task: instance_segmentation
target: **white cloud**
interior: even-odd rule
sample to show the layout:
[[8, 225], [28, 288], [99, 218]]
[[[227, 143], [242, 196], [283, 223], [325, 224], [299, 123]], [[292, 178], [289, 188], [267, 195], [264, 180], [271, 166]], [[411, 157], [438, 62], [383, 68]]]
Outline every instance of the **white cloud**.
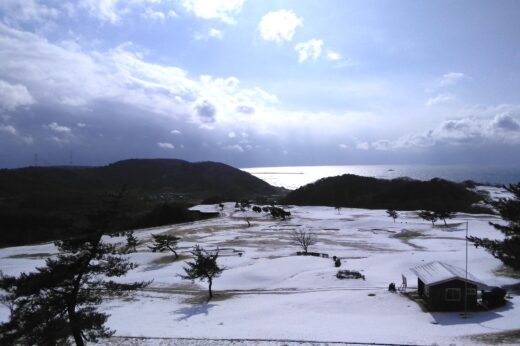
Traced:
[[0, 124], [0, 132], [4, 132], [9, 134], [11, 135], [17, 140], [25, 144], [29, 145], [33, 144], [34, 140], [33, 136], [27, 135], [21, 135], [17, 129], [14, 126], [10, 125], [4, 125]]
[[453, 119], [445, 120], [436, 127], [421, 134], [413, 134], [405, 135], [395, 140], [380, 140], [370, 144], [373, 149], [380, 150], [417, 149], [432, 147], [438, 145], [461, 146], [471, 146], [471, 147], [494, 144], [509, 144], [516, 145], [520, 144], [520, 115], [513, 116], [511, 113], [500, 113], [493, 116], [482, 116], [482, 114]]
[[437, 96], [430, 98], [426, 101], [426, 106], [430, 107], [435, 105], [449, 102], [455, 99], [455, 96], [452, 94], [446, 93], [442, 93], [444, 94], [438, 94]]
[[169, 10], [167, 13], [167, 17], [172, 18], [177, 18], [178, 16], [178, 14], [173, 10]]
[[453, 85], [457, 83], [466, 76], [462, 73], [458, 72], [451, 72], [444, 74], [441, 78], [438, 84], [442, 87]]
[[8, 133], [12, 135], [18, 135], [18, 132], [14, 126], [10, 125], [0, 125], [0, 131]]
[[210, 28], [209, 33], [208, 31], [208, 36], [214, 38], [222, 39], [223, 36], [222, 31], [214, 28]]
[[365, 150], [369, 150], [371, 146], [368, 142], [361, 142], [356, 144], [356, 149]]
[[262, 38], [267, 41], [274, 41], [280, 43], [284, 41], [291, 41], [295, 33], [297, 27], [303, 26], [303, 19], [296, 16], [292, 10], [285, 10], [283, 9], [278, 11], [268, 13], [262, 17], [258, 27]]
[[20, 84], [11, 84], [5, 81], [0, 79], [0, 110], [3, 109], [9, 111], [13, 111], [19, 107], [28, 106], [36, 102], [25, 86]]
[[58, 10], [39, 3], [33, 0], [2, 0], [0, 3], [0, 15], [3, 13], [4, 20], [8, 23], [13, 24], [32, 22], [43, 23], [49, 20], [53, 20], [57, 18], [59, 14]]
[[195, 16], [206, 19], [218, 19], [229, 24], [235, 24], [236, 20], [232, 17], [241, 11], [242, 6], [245, 0], [180, 0], [180, 2], [187, 11], [194, 14]]
[[342, 143], [337, 146], [341, 149], [347, 149], [349, 148], [348, 145], [347, 145], [343, 143]]
[[212, 38], [218, 39], [222, 39], [223, 38], [223, 34], [222, 31], [215, 28], [210, 28], [207, 33], [196, 33], [194, 37], [197, 40], [208, 40]]
[[295, 49], [298, 53], [299, 59], [298, 58], [299, 63], [303, 63], [309, 59], [316, 60], [321, 54], [321, 49], [324, 41], [317, 39], [312, 39], [307, 41], [299, 43], [295, 45]]
[[149, 20], [153, 21], [155, 20], [160, 21], [164, 21], [166, 17], [166, 16], [163, 12], [159, 11], [156, 11], [150, 8], [148, 8], [142, 13], [142, 17]]
[[108, 22], [112, 24], [117, 24], [121, 19], [121, 14], [126, 10], [120, 10], [117, 5], [120, 0], [82, 0], [79, 4], [81, 8], [82, 7], [88, 10], [91, 15], [103, 21]]
[[332, 51], [328, 51], [326, 57], [329, 60], [334, 61], [338, 61], [342, 59], [341, 55], [339, 53]]
[[236, 137], [236, 133], [232, 131], [228, 133], [228, 137], [231, 138], [235, 138]]
[[283, 137], [291, 133], [310, 128], [317, 134], [344, 134], [346, 129], [352, 132], [374, 117], [370, 112], [313, 112], [280, 110], [277, 96], [258, 87], [244, 88], [236, 77], [218, 78], [210, 76], [190, 77], [183, 69], [173, 66], [147, 62], [144, 55], [138, 51], [130, 44], [124, 44], [108, 51], [85, 52], [80, 49], [70, 50], [52, 43], [34, 34], [10, 28], [0, 23], [0, 61], [9, 61], [11, 65], [0, 64], [0, 78], [25, 85], [39, 102], [54, 107], [63, 107], [62, 100], [77, 100], [67, 107], [79, 107], [86, 116], [95, 115], [88, 110], [106, 102], [133, 108], [148, 116], [166, 117], [181, 123], [191, 123], [202, 129], [227, 131], [231, 128], [262, 135], [279, 134]]
[[182, 135], [182, 132], [176, 129], [173, 130], [169, 132], [172, 134], [177, 135]]
[[166, 142], [158, 142], [157, 144], [159, 148], [166, 149], [170, 149], [170, 150], [175, 148], [173, 144]]
[[57, 124], [59, 123], [54, 122], [47, 125], [46, 126], [46, 127], [54, 132], [59, 133], [65, 134], [69, 134], [72, 132], [71, 128], [64, 126]]

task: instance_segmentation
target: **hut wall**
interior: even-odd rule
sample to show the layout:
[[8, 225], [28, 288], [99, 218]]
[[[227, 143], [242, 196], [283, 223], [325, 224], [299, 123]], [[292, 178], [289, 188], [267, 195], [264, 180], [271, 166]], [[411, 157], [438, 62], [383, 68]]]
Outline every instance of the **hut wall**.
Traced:
[[[465, 282], [461, 280], [456, 279], [435, 285], [430, 285], [428, 289], [429, 293], [426, 299], [430, 307], [435, 310], [464, 310], [465, 300]], [[469, 283], [467, 283], [468, 292], [475, 294], [468, 294], [467, 299], [467, 305], [468, 309], [474, 309], [477, 305], [476, 285]], [[454, 295], [456, 295], [455, 290], [459, 290], [458, 299], [448, 299], [451, 298], [455, 298]], [[448, 289], [453, 289], [452, 294], [448, 293]]]

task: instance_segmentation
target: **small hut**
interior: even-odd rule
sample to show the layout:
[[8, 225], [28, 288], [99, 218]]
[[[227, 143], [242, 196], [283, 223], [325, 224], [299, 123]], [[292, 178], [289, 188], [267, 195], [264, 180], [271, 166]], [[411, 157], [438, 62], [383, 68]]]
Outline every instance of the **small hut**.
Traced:
[[436, 261], [410, 269], [418, 276], [418, 293], [426, 302], [431, 310], [464, 310], [466, 303], [468, 309], [473, 309], [477, 307], [477, 289], [487, 289], [488, 286], [469, 273], [462, 269], [443, 262]]

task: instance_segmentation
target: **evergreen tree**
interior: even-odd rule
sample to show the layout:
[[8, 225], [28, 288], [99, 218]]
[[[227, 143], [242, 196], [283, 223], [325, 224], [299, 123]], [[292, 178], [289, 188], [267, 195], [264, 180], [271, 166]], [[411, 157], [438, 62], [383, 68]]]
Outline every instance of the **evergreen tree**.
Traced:
[[388, 209], [387, 211], [386, 209], [386, 214], [387, 212], [388, 216], [393, 218], [395, 224], [395, 220], [399, 217], [399, 215], [397, 211], [392, 209]]
[[176, 259], [179, 257], [176, 251], [178, 242], [180, 238], [172, 235], [164, 234], [158, 234], [156, 235], [152, 234], [153, 241], [154, 241], [153, 245], [149, 247], [153, 252], [158, 252], [156, 251], [162, 252], [168, 250], [174, 253]]
[[445, 209], [440, 209], [442, 210], [438, 210], [434, 211], [436, 217], [444, 222], [445, 226], [447, 226], [446, 219], [451, 219], [455, 216], [455, 212]]
[[126, 232], [126, 251], [129, 252], [136, 252], [136, 246], [138, 245], [138, 241], [136, 237], [134, 236], [133, 231], [129, 231], [131, 232]]
[[432, 222], [432, 226], [434, 226], [435, 223], [438, 219], [438, 217], [436, 213], [432, 211], [424, 210], [419, 212], [418, 211], [418, 216], [424, 220]]
[[4, 290], [3, 300], [11, 308], [10, 321], [0, 324], [0, 344], [5, 345], [19, 344], [42, 345], [51, 345], [68, 344], [68, 340], [72, 337], [77, 345], [84, 345], [85, 341], [96, 341], [100, 338], [108, 337], [115, 332], [103, 326], [109, 316], [96, 310], [106, 296], [122, 296], [144, 287], [149, 283], [141, 282], [129, 284], [117, 283], [107, 278], [123, 276], [136, 266], [119, 255], [117, 244], [102, 243], [102, 236], [106, 234], [112, 221], [116, 216], [122, 193], [114, 195], [104, 204], [108, 206], [90, 218], [90, 227], [85, 235], [68, 240], [55, 242], [60, 252], [56, 257], [51, 257], [46, 260], [46, 266], [37, 268], [36, 271], [28, 274], [23, 273], [18, 277], [0, 276], [0, 289]]
[[501, 240], [482, 238], [472, 236], [467, 238], [477, 247], [482, 246], [496, 258], [500, 259], [504, 264], [511, 267], [516, 270], [520, 270], [520, 182], [515, 185], [505, 186], [506, 190], [513, 194], [513, 199], [506, 199], [502, 198], [496, 201], [490, 203], [498, 212], [502, 218], [508, 224], [504, 225], [490, 222], [490, 224], [505, 235], [505, 239]]
[[219, 248], [212, 252], [207, 251], [198, 245], [197, 244], [191, 252], [195, 259], [191, 262], [186, 262], [187, 266], [183, 268], [186, 274], [187, 275], [181, 275], [182, 278], [193, 281], [197, 279], [201, 281], [208, 280], [208, 287], [209, 295], [208, 302], [213, 297], [212, 288], [213, 279], [218, 277], [223, 272], [224, 268], [218, 266], [217, 261], [219, 253]]

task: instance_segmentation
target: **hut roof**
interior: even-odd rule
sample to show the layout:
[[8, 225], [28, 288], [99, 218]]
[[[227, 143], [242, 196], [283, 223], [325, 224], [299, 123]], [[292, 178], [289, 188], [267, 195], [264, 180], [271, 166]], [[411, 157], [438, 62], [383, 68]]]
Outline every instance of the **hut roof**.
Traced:
[[468, 272], [466, 277], [466, 272], [463, 268], [456, 267], [446, 263], [438, 261], [434, 261], [411, 269], [426, 285], [433, 285], [457, 279], [475, 284], [477, 287], [485, 289], [489, 287], [484, 283]]

